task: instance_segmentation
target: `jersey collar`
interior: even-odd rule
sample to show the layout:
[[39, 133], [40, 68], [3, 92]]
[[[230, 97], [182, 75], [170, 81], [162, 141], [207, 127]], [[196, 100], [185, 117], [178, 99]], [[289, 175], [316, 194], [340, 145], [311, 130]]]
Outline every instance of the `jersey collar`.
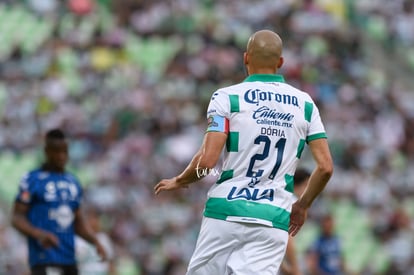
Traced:
[[45, 163], [41, 165], [40, 170], [51, 173], [66, 173], [66, 172], [65, 168], [63, 171], [57, 171], [53, 169], [51, 169], [50, 165], [49, 165], [46, 163]]
[[252, 82], [256, 81], [265, 82], [282, 82], [284, 83], [285, 81], [283, 76], [279, 74], [252, 74], [254, 75], [250, 75], [243, 81], [246, 82]]

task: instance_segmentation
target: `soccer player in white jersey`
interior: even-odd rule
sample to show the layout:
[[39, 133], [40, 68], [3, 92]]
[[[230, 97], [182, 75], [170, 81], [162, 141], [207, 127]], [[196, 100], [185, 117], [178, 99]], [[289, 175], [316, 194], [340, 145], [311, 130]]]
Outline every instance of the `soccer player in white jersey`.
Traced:
[[[161, 180], [155, 187], [155, 193], [186, 187], [206, 174], [199, 171], [214, 169], [224, 149], [224, 161], [219, 179], [209, 191], [197, 244], [187, 270], [187, 275], [208, 275], [235, 274], [240, 275], [265, 274], [277, 274], [285, 253], [289, 232], [291, 236], [295, 236], [305, 222], [308, 210], [314, 200], [324, 188], [333, 173], [333, 165], [324, 128], [317, 107], [309, 95], [285, 83], [283, 76], [276, 74], [283, 63], [282, 52], [282, 41], [276, 33], [268, 30], [261, 30], [251, 35], [243, 58], [248, 75], [244, 82], [217, 90], [212, 96], [207, 112], [208, 127], [201, 147], [185, 170], [174, 178]], [[293, 177], [304, 147], [307, 143], [316, 164], [303, 195], [292, 206]]]

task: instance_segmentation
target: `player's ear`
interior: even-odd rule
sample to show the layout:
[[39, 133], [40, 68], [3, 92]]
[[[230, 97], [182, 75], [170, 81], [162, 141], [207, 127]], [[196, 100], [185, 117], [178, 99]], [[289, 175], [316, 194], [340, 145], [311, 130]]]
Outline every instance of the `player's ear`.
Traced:
[[247, 52], [244, 52], [243, 61], [245, 65], [248, 65], [248, 56]]
[[281, 56], [279, 59], [279, 61], [277, 65], [277, 68], [281, 68], [284, 62], [284, 58]]

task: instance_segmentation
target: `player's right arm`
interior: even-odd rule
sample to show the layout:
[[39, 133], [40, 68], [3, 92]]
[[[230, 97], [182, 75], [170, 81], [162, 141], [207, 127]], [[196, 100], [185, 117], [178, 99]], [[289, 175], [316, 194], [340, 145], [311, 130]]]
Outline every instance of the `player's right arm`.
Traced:
[[30, 206], [21, 202], [17, 201], [14, 203], [11, 220], [13, 226], [24, 235], [35, 239], [45, 248], [58, 245], [58, 239], [55, 235], [51, 233], [38, 228], [34, 227], [27, 218], [27, 214]]
[[305, 222], [307, 215], [307, 211], [310, 207], [315, 199], [323, 190], [330, 178], [333, 172], [333, 163], [328, 144], [327, 139], [323, 138], [311, 140], [308, 144], [313, 157], [316, 163], [316, 166], [309, 179], [308, 185], [300, 198], [293, 204], [292, 209], [289, 229], [289, 233], [293, 236], [295, 236]]
[[26, 175], [22, 180], [19, 185], [19, 189], [13, 206], [11, 220], [12, 225], [19, 231], [26, 236], [34, 239], [38, 241], [43, 247], [58, 246], [58, 239], [55, 235], [50, 232], [43, 230], [34, 226], [33, 225], [28, 218], [28, 212], [30, 211], [31, 203], [32, 203], [34, 190], [32, 190], [30, 182], [30, 176]]
[[185, 167], [184, 171], [177, 176], [169, 179], [164, 179], [159, 182], [154, 188], [156, 195], [163, 191], [172, 190], [180, 188], [185, 187], [194, 182], [199, 180], [205, 176], [206, 176], [206, 173], [200, 173], [200, 171], [205, 171], [214, 168], [218, 161], [227, 139], [227, 133], [219, 132], [207, 132], [204, 137], [203, 143], [200, 148], [186, 168]]
[[162, 179], [154, 188], [155, 194], [159, 194], [162, 191], [188, 187], [189, 184], [199, 180], [208, 174], [207, 172], [214, 168], [219, 159], [226, 142], [229, 129], [229, 100], [226, 94], [215, 92], [212, 97], [207, 112], [208, 126], [201, 147], [184, 170], [184, 171], [177, 176], [169, 179]]

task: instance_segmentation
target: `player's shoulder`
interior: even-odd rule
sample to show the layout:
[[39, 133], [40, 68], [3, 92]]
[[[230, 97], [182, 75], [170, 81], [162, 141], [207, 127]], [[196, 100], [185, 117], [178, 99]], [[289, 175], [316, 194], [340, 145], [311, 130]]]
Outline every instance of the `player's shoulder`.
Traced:
[[232, 94], [237, 92], [240, 91], [240, 88], [246, 87], [252, 84], [248, 83], [249, 82], [239, 82], [241, 83], [237, 83], [221, 87], [217, 90], [216, 91], [215, 93], [222, 94]]
[[220, 103], [226, 102], [230, 100], [230, 96], [237, 94], [240, 89], [237, 89], [238, 85], [237, 87], [238, 84], [234, 84], [234, 85], [227, 86], [218, 88], [212, 95], [210, 101], [211, 103], [215, 102], [217, 103], [222, 102]]
[[291, 93], [292, 93], [297, 97], [303, 99], [307, 101], [313, 101], [312, 97], [306, 92], [288, 83], [284, 82], [285, 83], [280, 83], [280, 86], [287, 90]]
[[69, 171], [65, 171], [65, 178], [71, 182], [75, 183], [80, 185], [80, 181], [79, 179], [73, 172]]
[[[243, 82], [237, 83], [226, 87], [224, 88], [227, 92], [232, 93], [237, 92], [241, 92], [243, 93], [248, 90], [255, 89], [258, 87], [258, 83], [257, 82], [253, 82], [245, 81]], [[264, 82], [259, 82], [262, 83], [266, 83]]]
[[246, 84], [246, 82], [242, 82], [236, 84], [225, 86], [218, 89], [213, 93], [211, 98], [211, 102], [216, 101], [221, 102], [225, 102], [230, 101], [233, 96], [240, 96], [242, 92], [243, 92], [249, 89], [245, 84]]
[[257, 90], [266, 89], [266, 85], [270, 83], [277, 84], [277, 86], [290, 94], [302, 99], [306, 101], [313, 101], [310, 95], [306, 92], [286, 82], [252, 82], [246, 81], [223, 87], [217, 90], [216, 93], [221, 94], [231, 94], [249, 91], [253, 90]]
[[22, 179], [25, 180], [35, 180], [42, 176], [44, 173], [40, 168], [38, 168], [27, 172], [27, 173], [22, 176]]
[[20, 187], [24, 189], [28, 188], [29, 186], [35, 184], [40, 179], [41, 179], [42, 172], [41, 169], [36, 169], [29, 171], [20, 178]]

